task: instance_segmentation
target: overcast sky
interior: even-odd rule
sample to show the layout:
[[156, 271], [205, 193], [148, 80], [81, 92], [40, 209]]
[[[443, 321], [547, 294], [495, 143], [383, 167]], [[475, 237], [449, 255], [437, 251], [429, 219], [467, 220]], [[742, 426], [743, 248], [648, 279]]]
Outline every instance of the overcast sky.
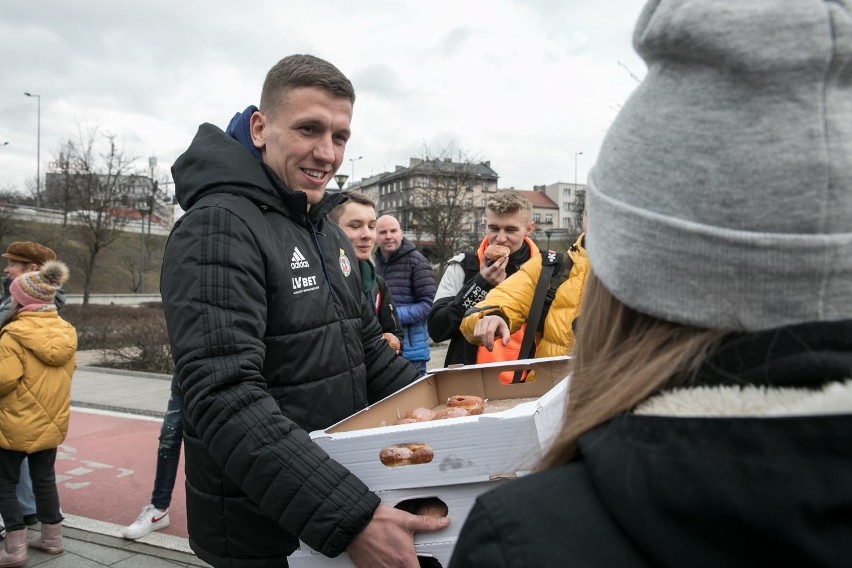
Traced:
[[200, 123], [208, 121], [224, 128], [234, 113], [258, 101], [265, 73], [279, 58], [292, 53], [311, 53], [333, 62], [353, 81], [357, 95], [350, 139], [341, 172], [359, 179], [404, 165], [427, 146], [436, 152], [452, 141], [470, 156], [489, 161], [500, 177], [498, 186], [531, 189], [533, 185], [575, 180], [574, 158], [579, 151], [577, 181], [584, 182], [608, 126], [646, 69], [630, 45], [632, 29], [643, 3], [638, 0], [474, 0], [358, 0], [169, 1], [4, 0], [0, 15], [0, 145], [0, 188], [20, 188], [36, 179], [37, 99], [24, 96], [25, 91], [41, 96], [41, 172], [43, 177], [62, 140], [77, 136], [78, 126], [112, 133], [127, 152], [138, 157], [138, 169], [147, 173], [149, 155], [158, 157], [157, 178], [170, 177], [169, 167], [189, 143]]

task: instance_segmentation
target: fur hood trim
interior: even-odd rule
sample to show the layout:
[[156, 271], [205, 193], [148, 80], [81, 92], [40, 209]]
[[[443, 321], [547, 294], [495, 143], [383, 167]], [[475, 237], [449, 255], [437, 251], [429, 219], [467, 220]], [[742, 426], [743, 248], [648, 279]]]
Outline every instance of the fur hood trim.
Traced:
[[686, 388], [662, 392], [639, 405], [634, 412], [638, 415], [707, 418], [718, 417], [781, 417], [819, 415], [852, 414], [852, 378], [841, 382], [829, 383], [821, 389], [772, 388], [757, 386], [734, 387], [728, 386]]

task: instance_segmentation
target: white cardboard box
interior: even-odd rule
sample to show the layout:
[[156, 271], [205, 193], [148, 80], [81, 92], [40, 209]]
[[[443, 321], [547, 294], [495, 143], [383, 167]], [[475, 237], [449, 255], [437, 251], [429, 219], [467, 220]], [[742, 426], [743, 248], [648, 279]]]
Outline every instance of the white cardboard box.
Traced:
[[[288, 557], [289, 568], [355, 568], [345, 552], [336, 558], [329, 558], [310, 550], [298, 550]], [[449, 564], [456, 542], [454, 538], [453, 540], [426, 544], [415, 545], [415, 549], [422, 566], [430, 567], [434, 566], [446, 568]], [[429, 561], [434, 558], [434, 562]]]
[[[449, 526], [439, 531], [415, 533], [414, 538], [415, 545], [430, 544], [452, 541], [457, 539], [464, 523], [473, 507], [477, 496], [505, 482], [505, 480], [497, 480], [480, 483], [451, 485], [442, 487], [429, 487], [381, 491], [377, 493], [383, 504], [393, 507], [397, 507], [410, 512], [416, 512], [405, 507], [405, 503], [427, 498], [437, 498], [447, 506], [447, 516], [451, 521]], [[300, 550], [314, 552], [304, 543], [300, 543]]]
[[[435, 371], [389, 397], [324, 430], [312, 432], [310, 437], [331, 456], [350, 470], [375, 492], [406, 488], [431, 487], [484, 482], [495, 479], [513, 478], [528, 472], [541, 456], [562, 423], [568, 382], [570, 357], [547, 358], [473, 365]], [[432, 408], [459, 394], [474, 395], [489, 399], [534, 399], [502, 412], [397, 426], [387, 426], [407, 411], [420, 406]], [[406, 443], [426, 443], [432, 448], [435, 457], [428, 463], [395, 467], [384, 466], [378, 458], [382, 448]], [[497, 378], [500, 372], [517, 368], [536, 370], [536, 381], [503, 386]]]

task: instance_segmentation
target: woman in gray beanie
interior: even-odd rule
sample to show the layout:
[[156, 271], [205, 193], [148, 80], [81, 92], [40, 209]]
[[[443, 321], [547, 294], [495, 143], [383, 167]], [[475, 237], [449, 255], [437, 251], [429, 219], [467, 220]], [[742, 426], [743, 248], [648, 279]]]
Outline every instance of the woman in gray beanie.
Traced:
[[609, 131], [589, 180], [589, 274], [575, 347], [575, 365], [564, 426], [536, 473], [480, 496], [462, 531], [450, 566], [665, 566], [848, 565], [852, 556], [852, 4], [847, 0], [657, 0], [646, 5], [633, 37], [649, 71]]

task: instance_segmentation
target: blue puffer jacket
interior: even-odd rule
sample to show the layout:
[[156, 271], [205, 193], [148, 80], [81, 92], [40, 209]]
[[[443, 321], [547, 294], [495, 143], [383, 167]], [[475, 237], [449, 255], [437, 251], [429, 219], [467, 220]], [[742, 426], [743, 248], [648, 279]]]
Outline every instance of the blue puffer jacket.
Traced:
[[386, 260], [380, 250], [376, 251], [377, 271], [385, 280], [391, 291], [397, 307], [397, 312], [404, 331], [404, 339], [403, 356], [411, 362], [428, 361], [430, 357], [427, 323], [428, 317], [436, 290], [433, 273], [430, 263], [415, 247], [411, 242], [403, 239], [401, 247]]

